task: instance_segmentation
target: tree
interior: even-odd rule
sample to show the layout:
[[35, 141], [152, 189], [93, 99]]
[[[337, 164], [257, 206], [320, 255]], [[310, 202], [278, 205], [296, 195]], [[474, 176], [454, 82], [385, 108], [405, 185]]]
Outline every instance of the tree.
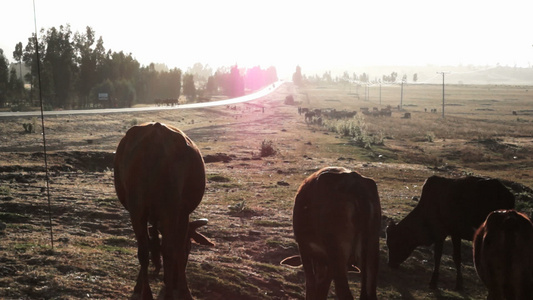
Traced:
[[19, 64], [19, 75], [21, 79], [22, 83], [23, 82], [22, 65], [23, 51], [23, 47], [22, 42], [18, 42], [15, 47], [15, 51], [13, 53], [13, 57]]
[[44, 98], [55, 107], [71, 107], [74, 99], [74, 81], [77, 69], [73, 44], [71, 40], [72, 32], [69, 25], [64, 26], [60, 26], [59, 30], [54, 27], [50, 28], [42, 37], [45, 45], [42, 61], [42, 72], [44, 81], [41, 80], [42, 85], [41, 92]]
[[418, 78], [418, 76], [416, 72], [413, 76], [413, 82], [417, 82]]
[[115, 98], [112, 98], [111, 104], [115, 104], [115, 99], [116, 99], [116, 104], [120, 107], [131, 107], [135, 104], [136, 100], [136, 94], [135, 89], [131, 81], [123, 78], [119, 80], [114, 83], [115, 94]]
[[[107, 79], [106, 79], [92, 88], [90, 94], [90, 102], [94, 105], [101, 105], [101, 103], [99, 99], [98, 98], [98, 94], [103, 93], [104, 93], [108, 94], [109, 100], [107, 101], [114, 102], [117, 96], [115, 93], [115, 87], [111, 80]], [[113, 106], [115, 105], [111, 105], [109, 106]]]
[[[34, 33], [27, 41], [27, 43], [24, 49], [22, 58], [24, 62], [26, 67], [30, 70], [27, 74], [23, 75], [26, 82], [30, 83], [30, 93], [29, 98], [31, 103], [34, 99], [37, 75], [37, 61], [36, 48], [37, 40]], [[41, 48], [42, 44], [40, 47]]]
[[76, 88], [79, 99], [79, 105], [82, 107], [86, 107], [88, 103], [90, 92], [96, 83], [97, 77], [96, 78], [97, 59], [96, 50], [91, 48], [95, 41], [95, 32], [87, 25], [85, 34], [76, 33], [74, 36], [74, 41], [76, 54], [76, 60], [79, 67], [79, 70], [76, 82]]
[[215, 81], [215, 77], [213, 76], [209, 76], [207, 82], [206, 87], [206, 91], [210, 94], [214, 94], [217, 90], [216, 82]]
[[334, 80], [333, 79], [331, 75], [331, 71], [326, 71], [322, 76], [322, 80], [328, 83], [330, 83]]
[[11, 102], [17, 102], [24, 97], [24, 89], [22, 80], [18, 77], [15, 68], [12, 68], [10, 72], [9, 79], [9, 85], [8, 83], [7, 93], [8, 97], [15, 100]]
[[253, 91], [257, 90], [264, 86], [265, 84], [265, 80], [263, 70], [258, 66], [256, 66], [246, 71], [245, 82], [245, 86], [249, 89]]
[[237, 65], [236, 65], [231, 68], [230, 73], [229, 79], [230, 87], [230, 97], [239, 97], [244, 95], [244, 80], [240, 73], [240, 71]]
[[301, 67], [298, 65], [296, 68], [295, 74], [294, 72], [292, 77], [293, 83], [297, 85], [297, 86], [301, 86], [303, 85], [303, 81], [301, 71]]
[[3, 49], [0, 49], [0, 105], [3, 106], [7, 101], [8, 92], [9, 80], [8, 61], [6, 57], [4, 55]]
[[201, 86], [205, 85], [209, 77], [213, 74], [213, 70], [207, 65], [204, 66], [203, 64], [198, 62], [193, 65], [193, 67], [189, 68], [186, 73], [193, 75], [197, 83]]
[[396, 79], [398, 75], [397, 72], [392, 72], [390, 76], [390, 82], [396, 82]]
[[265, 81], [266, 79], [266, 84], [270, 84], [275, 82], [278, 81], [278, 77], [276, 68], [273, 65], [266, 70], [266, 75]]
[[359, 81], [365, 83], [369, 82], [369, 75], [365, 73], [361, 74], [359, 77]]
[[186, 73], [183, 77], [183, 94], [190, 100], [194, 100], [196, 97], [196, 88], [194, 82], [194, 76], [191, 74]]

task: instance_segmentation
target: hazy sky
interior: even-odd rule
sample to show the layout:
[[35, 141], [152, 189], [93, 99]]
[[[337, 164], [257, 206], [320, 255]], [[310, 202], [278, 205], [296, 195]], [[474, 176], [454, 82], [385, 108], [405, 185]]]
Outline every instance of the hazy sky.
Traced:
[[[497, 64], [526, 67], [533, 63], [533, 40], [530, 2], [525, 0], [492, 1], [462, 0], [437, 1], [429, 0], [382, 0], [350, 1], [322, 0], [318, 1], [300, 0], [197, 0], [177, 1], [93, 0], [89, 1], [35, 0], [38, 29], [70, 24], [73, 32], [84, 32], [86, 26], [91, 26], [98, 37], [102, 35], [106, 50], [121, 51], [132, 54], [143, 66], [151, 62], [162, 63], [185, 70], [197, 61], [215, 68], [237, 64], [242, 67], [260, 66], [264, 68], [275, 66], [280, 76], [290, 75], [298, 64], [304, 73], [332, 69], [340, 69], [352, 66], [383, 65], [493, 65]], [[21, 42], [25, 46], [34, 29], [33, 0], [3, 1], [0, 21], [0, 47], [11, 62], [15, 44]]]

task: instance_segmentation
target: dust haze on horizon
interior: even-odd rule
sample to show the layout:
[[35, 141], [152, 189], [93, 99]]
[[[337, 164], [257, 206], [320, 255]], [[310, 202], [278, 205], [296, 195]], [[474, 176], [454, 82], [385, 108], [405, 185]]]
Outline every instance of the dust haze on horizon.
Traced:
[[[85, 32], [86, 25], [92, 27], [98, 37], [102, 36], [106, 50], [130, 52], [142, 65], [160, 63], [185, 70], [199, 62], [213, 69], [235, 65], [248, 68], [259, 65], [263, 68], [275, 66], [280, 78], [289, 78], [299, 64], [304, 74], [317, 74], [329, 70], [343, 70], [351, 72], [352, 68], [371, 66], [391, 66], [462, 65], [530, 67], [533, 60], [533, 37], [528, 31], [530, 27], [530, 5], [525, 1], [462, 1], [454, 0], [445, 2], [414, 0], [398, 1], [280, 1], [225, 1], [201, 0], [184, 3], [158, 0], [148, 1], [100, 0], [71, 2], [64, 0], [35, 0], [37, 27], [47, 29], [69, 24], [73, 32]], [[32, 0], [10, 1], [0, 20], [0, 47], [10, 62], [14, 62], [12, 55], [16, 43], [22, 42], [24, 47], [35, 30]]]

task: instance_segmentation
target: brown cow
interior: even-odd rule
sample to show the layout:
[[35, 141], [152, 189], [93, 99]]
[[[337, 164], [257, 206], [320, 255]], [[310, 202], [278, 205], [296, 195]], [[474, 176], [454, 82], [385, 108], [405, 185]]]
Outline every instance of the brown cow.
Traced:
[[527, 216], [514, 210], [500, 210], [490, 213], [483, 225], [476, 232], [473, 245], [474, 261], [477, 273], [488, 289], [489, 293], [487, 299], [533, 299], [533, 224]]
[[376, 292], [376, 286], [379, 258], [379, 240], [381, 213], [380, 201], [376, 184], [372, 179], [364, 177], [357, 173], [344, 168], [329, 167], [321, 169], [310, 176], [303, 182], [296, 195], [293, 216], [294, 235], [299, 247], [300, 256], [290, 257], [282, 261], [282, 264], [297, 266], [299, 262], [303, 263], [306, 281], [306, 299], [326, 299], [332, 279], [334, 281], [336, 294], [339, 299], [353, 299], [347, 280], [347, 271], [350, 265], [357, 265], [362, 273], [361, 292], [360, 299], [377, 299]]
[[206, 183], [204, 162], [199, 150], [193, 142], [177, 128], [159, 123], [147, 123], [140, 126], [135, 126], [128, 130], [125, 136], [120, 142], [116, 152], [114, 164], [115, 187], [119, 200], [129, 212], [131, 220], [138, 244], [138, 257], [141, 266], [134, 291], [134, 296], [139, 296], [143, 299], [153, 299], [148, 280], [148, 272], [150, 245], [147, 223], [155, 225], [162, 235], [162, 250], [164, 269], [165, 299], [172, 299], [174, 290], [178, 289], [178, 296], [188, 299], [192, 299], [185, 276], [185, 269], [187, 262], [187, 248], [191, 237], [188, 233], [189, 223], [189, 215], [199, 204], [203, 196]]
[[499, 209], [509, 209], [514, 207], [514, 196], [500, 181], [493, 179], [487, 179], [473, 176], [457, 179], [450, 179], [437, 176], [432, 176], [427, 179], [423, 187], [419, 204], [397, 225], [391, 223], [387, 229], [387, 243], [389, 250], [389, 266], [396, 268], [409, 257], [416, 247], [423, 245], [428, 246], [434, 243], [434, 269], [430, 283], [430, 288], [436, 288], [438, 283], [439, 271], [444, 241], [447, 236], [451, 236], [453, 245], [453, 258], [456, 268], [456, 289], [462, 289], [461, 256], [461, 239], [472, 240], [476, 229], [480, 226], [490, 212]]

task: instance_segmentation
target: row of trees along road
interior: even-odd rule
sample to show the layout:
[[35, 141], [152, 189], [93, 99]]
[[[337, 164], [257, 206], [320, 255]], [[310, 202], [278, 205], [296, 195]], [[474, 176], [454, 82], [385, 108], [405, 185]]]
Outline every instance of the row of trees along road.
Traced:
[[[9, 107], [13, 110], [21, 110], [28, 109], [38, 103], [39, 88], [45, 104], [45, 109], [62, 109], [101, 107], [127, 107], [139, 103], [151, 104], [156, 99], [178, 99], [182, 93], [190, 101], [205, 101], [214, 95], [221, 94], [233, 97], [244, 95], [246, 90], [256, 90], [277, 81], [277, 74], [274, 66], [263, 71], [259, 66], [244, 71], [236, 66], [218, 69], [213, 75], [211, 69], [199, 63], [190, 69], [191, 73], [182, 74], [179, 68], [169, 69], [164, 65], [152, 63], [148, 66], [142, 66], [131, 54], [106, 50], [101, 36], [97, 39], [94, 31], [89, 25], [84, 33], [72, 32], [70, 26], [66, 25], [58, 28], [41, 29], [39, 36], [39, 55], [41, 74], [41, 86], [39, 87], [35, 34], [29, 37], [25, 46], [21, 42], [17, 44], [13, 56], [14, 62], [10, 64], [6, 54], [0, 48], [0, 108]], [[108, 101], [99, 100], [99, 95], [107, 95]]]

